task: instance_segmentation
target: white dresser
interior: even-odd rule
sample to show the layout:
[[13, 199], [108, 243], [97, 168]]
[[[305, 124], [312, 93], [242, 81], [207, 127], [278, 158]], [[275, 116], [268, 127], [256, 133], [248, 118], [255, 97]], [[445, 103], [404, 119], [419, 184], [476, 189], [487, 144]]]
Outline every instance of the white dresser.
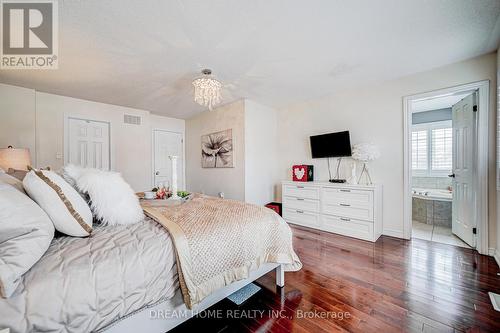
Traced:
[[381, 184], [367, 185], [360, 185], [338, 184], [326, 182], [302, 182], [282, 181], [283, 218], [289, 223], [295, 224], [357, 238], [374, 242], [379, 238], [382, 233], [382, 188]]

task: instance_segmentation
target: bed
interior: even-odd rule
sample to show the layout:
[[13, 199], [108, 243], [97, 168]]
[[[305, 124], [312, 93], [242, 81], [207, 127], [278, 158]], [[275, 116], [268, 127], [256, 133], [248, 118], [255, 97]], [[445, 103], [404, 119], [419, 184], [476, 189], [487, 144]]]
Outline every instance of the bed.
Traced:
[[[285, 266], [278, 260], [265, 260], [249, 265], [250, 269], [243, 275], [234, 276], [223, 285], [218, 285], [195, 302], [186, 302], [186, 292], [181, 287], [183, 279], [178, 263], [186, 257], [177, 251], [173, 234], [160, 221], [147, 217], [142, 222], [130, 225], [114, 226], [97, 226], [90, 237], [82, 238], [56, 235], [45, 254], [22, 278], [21, 282], [13, 295], [5, 299], [0, 299], [0, 329], [8, 327], [12, 332], [47, 331], [70, 332], [135, 332], [139, 331], [156, 332], [166, 332], [268, 272], [276, 270], [276, 284], [283, 287]], [[281, 228], [288, 228], [283, 220], [269, 209], [262, 214], [277, 221]], [[183, 315], [157, 318], [150, 313], [164, 313], [174, 310]], [[261, 211], [259, 207], [233, 202], [239, 211], [243, 207]], [[300, 269], [301, 265], [294, 252], [295, 268]], [[217, 202], [217, 206], [230, 207], [230, 201], [222, 203]], [[208, 202], [215, 203], [209, 198], [202, 198]], [[186, 205], [185, 212], [193, 207]], [[239, 218], [232, 216], [229, 222]], [[175, 216], [183, 216], [176, 211]], [[198, 207], [206, 210], [208, 206]]]

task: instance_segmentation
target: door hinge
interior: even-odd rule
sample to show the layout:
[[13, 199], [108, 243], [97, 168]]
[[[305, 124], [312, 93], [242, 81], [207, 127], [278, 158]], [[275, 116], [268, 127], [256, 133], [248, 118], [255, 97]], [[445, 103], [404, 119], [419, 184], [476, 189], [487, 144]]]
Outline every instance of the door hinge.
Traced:
[[477, 234], [477, 228], [474, 227], [472, 230], [473, 234]]
[[473, 112], [477, 112], [478, 111], [478, 107], [479, 106], [475, 105], [473, 107]]

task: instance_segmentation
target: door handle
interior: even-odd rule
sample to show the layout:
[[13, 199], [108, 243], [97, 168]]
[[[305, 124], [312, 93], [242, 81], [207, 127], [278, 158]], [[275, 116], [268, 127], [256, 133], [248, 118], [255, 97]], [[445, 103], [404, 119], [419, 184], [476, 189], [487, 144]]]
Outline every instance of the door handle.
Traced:
[[453, 173], [449, 175], [448, 176], [448, 177], [453, 178], [455, 178], [455, 174]]
[[352, 205], [348, 204], [340, 203], [340, 206], [350, 207]]
[[156, 170], [155, 175], [159, 175], [160, 173], [161, 172], [157, 171]]
[[304, 199], [302, 198], [297, 198], [298, 201], [304, 201]]

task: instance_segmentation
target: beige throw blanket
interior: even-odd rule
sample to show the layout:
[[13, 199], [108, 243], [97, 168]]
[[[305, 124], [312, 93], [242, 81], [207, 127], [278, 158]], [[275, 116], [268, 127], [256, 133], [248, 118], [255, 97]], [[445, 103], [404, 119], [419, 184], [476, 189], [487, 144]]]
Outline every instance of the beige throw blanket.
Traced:
[[257, 269], [262, 263], [283, 263], [285, 271], [295, 271], [303, 267], [292, 246], [292, 235], [291, 230], [285, 221], [270, 209], [233, 200], [227, 200], [195, 194], [191, 200], [179, 205], [167, 205], [167, 202], [155, 201], [143, 201], [142, 206], [146, 214], [166, 228], [172, 237], [177, 253], [177, 264], [181, 288], [186, 306], [190, 309], [213, 292], [238, 280], [249, 277], [249, 271]]

